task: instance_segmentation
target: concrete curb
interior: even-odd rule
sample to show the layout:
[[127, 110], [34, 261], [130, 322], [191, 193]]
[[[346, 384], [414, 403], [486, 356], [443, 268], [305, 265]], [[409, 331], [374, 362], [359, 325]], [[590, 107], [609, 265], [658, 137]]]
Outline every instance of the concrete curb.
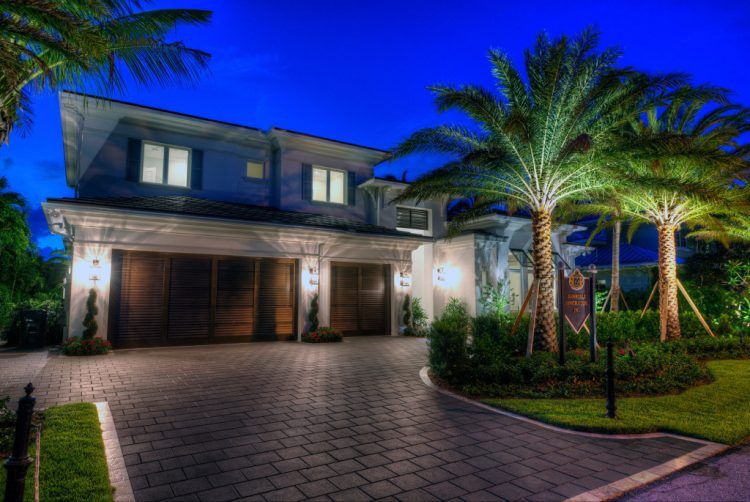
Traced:
[[108, 467], [110, 483], [115, 489], [113, 496], [114, 502], [134, 502], [135, 498], [125, 464], [116, 430], [109, 406], [107, 402], [96, 402], [96, 406], [101, 427]]
[[566, 501], [585, 502], [590, 502], [615, 499], [633, 490], [638, 489], [696, 463], [728, 450], [730, 446], [700, 439], [667, 433], [621, 434], [614, 434], [592, 433], [567, 429], [555, 426], [481, 403], [445, 389], [437, 385], [429, 378], [429, 367], [423, 367], [418, 374], [425, 385], [443, 394], [491, 412], [506, 416], [550, 430], [561, 433], [593, 438], [618, 439], [624, 440], [669, 437], [703, 445], [701, 448], [653, 467], [598, 488], [571, 497]]

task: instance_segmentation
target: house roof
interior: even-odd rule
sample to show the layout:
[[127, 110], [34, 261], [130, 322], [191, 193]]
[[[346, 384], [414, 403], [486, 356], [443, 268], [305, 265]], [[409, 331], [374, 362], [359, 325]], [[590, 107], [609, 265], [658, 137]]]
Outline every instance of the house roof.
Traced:
[[118, 197], [96, 198], [89, 197], [73, 198], [50, 198], [48, 202], [97, 207], [125, 209], [134, 211], [238, 220], [274, 226], [307, 227], [343, 232], [424, 240], [430, 239], [409, 233], [339, 217], [308, 213], [288, 211], [268, 207], [218, 201], [182, 196], [156, 196], [154, 197]]
[[[657, 264], [658, 260], [658, 252], [638, 246], [626, 243], [621, 243], [620, 250], [620, 264], [622, 267], [635, 266], [653, 266]], [[610, 268], [612, 265], [612, 247], [610, 243], [609, 245], [596, 248], [591, 252], [576, 258], [576, 266], [583, 267], [593, 264], [600, 268]], [[676, 262], [678, 265], [684, 263], [684, 259], [677, 257]]]

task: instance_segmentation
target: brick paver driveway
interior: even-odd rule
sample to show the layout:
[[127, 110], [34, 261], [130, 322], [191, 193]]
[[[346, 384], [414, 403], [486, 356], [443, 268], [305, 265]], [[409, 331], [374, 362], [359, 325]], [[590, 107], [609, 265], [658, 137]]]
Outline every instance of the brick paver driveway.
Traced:
[[669, 438], [628, 440], [597, 439], [561, 433], [483, 410], [425, 387], [417, 375], [427, 356], [424, 341], [411, 338], [377, 338], [346, 339], [342, 344], [318, 345], [271, 343], [123, 351], [107, 356], [88, 358], [49, 357], [34, 381], [41, 405], [84, 400], [109, 401], [137, 499], [224, 500], [243, 498], [286, 500], [314, 498], [350, 501], [394, 497], [401, 500], [464, 499], [492, 500], [521, 498], [559, 500], [606, 484], [698, 448], [698, 444]]

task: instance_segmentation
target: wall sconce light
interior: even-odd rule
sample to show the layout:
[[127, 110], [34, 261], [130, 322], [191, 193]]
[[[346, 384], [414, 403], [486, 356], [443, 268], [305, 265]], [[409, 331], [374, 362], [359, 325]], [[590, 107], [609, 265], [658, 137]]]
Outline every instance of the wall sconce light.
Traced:
[[401, 271], [400, 276], [400, 286], [404, 287], [408, 287], [411, 286], [411, 278], [410, 274]]
[[96, 285], [96, 281], [100, 280], [99, 273], [100, 265], [100, 261], [98, 258], [94, 258], [91, 263], [91, 267], [89, 279]]
[[442, 283], [446, 281], [445, 269], [446, 268], [441, 266], [437, 268], [436, 273], [437, 277], [437, 281]]
[[318, 286], [319, 284], [319, 274], [318, 269], [314, 267], [310, 267], [309, 269], [309, 273], [310, 277], [309, 282], [311, 286]]

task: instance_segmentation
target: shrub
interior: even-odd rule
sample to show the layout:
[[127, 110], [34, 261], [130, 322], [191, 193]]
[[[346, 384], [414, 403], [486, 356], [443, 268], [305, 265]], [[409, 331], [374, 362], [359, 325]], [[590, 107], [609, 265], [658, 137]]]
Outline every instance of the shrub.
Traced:
[[308, 313], [307, 319], [309, 323], [309, 331], [314, 332], [318, 330], [319, 326], [319, 321], [318, 317], [319, 309], [319, 294], [316, 292], [311, 299], [310, 310]]
[[470, 324], [470, 318], [463, 303], [452, 297], [448, 304], [438, 318], [432, 324], [429, 334], [429, 364], [433, 371], [441, 378], [451, 383], [460, 382], [463, 378], [467, 370], [467, 347]]
[[96, 304], [97, 295], [95, 289], [91, 287], [86, 303], [86, 314], [82, 323], [84, 327], [82, 338], [85, 340], [92, 340], [98, 331], [98, 324], [96, 320], [96, 316], [98, 313], [98, 308]]
[[[405, 325], [403, 336], [425, 337], [428, 333], [428, 319], [425, 311], [421, 304], [421, 299], [417, 297], [410, 300], [410, 310], [409, 312], [410, 324]], [[404, 314], [405, 319], [407, 314], [405, 309]]]
[[[470, 371], [465, 374], [463, 382], [458, 387], [468, 394], [501, 397], [601, 397], [604, 393], [606, 367], [604, 358], [594, 364], [590, 362], [586, 351], [576, 350], [568, 353], [566, 365], [560, 367], [555, 353], [539, 352], [528, 358], [521, 356], [500, 356], [480, 364], [476, 361], [471, 360]], [[633, 353], [624, 349], [619, 349], [615, 362], [618, 395], [647, 395], [671, 393], [684, 390], [695, 384], [711, 379], [708, 371], [689, 355], [675, 351], [662, 350], [660, 345], [649, 344], [634, 347]]]
[[8, 311], [7, 315], [11, 318], [4, 336], [10, 346], [14, 346], [18, 344], [20, 336], [24, 328], [23, 312], [31, 310], [42, 310], [46, 312], [46, 323], [45, 342], [48, 344], [56, 344], [61, 342], [65, 317], [62, 299], [56, 296], [39, 295], [39, 296], [10, 304], [5, 307]]
[[321, 343], [342, 342], [342, 335], [336, 330], [330, 327], [320, 327], [315, 331], [309, 332], [302, 335], [302, 341], [306, 343]]
[[405, 327], [407, 329], [411, 328], [412, 324], [411, 309], [411, 298], [409, 294], [405, 294], [402, 306], [402, 320]]
[[111, 349], [111, 343], [107, 340], [97, 337], [90, 339], [86, 339], [75, 337], [67, 339], [63, 344], [62, 349], [63, 354], [71, 356], [81, 356], [107, 354]]

